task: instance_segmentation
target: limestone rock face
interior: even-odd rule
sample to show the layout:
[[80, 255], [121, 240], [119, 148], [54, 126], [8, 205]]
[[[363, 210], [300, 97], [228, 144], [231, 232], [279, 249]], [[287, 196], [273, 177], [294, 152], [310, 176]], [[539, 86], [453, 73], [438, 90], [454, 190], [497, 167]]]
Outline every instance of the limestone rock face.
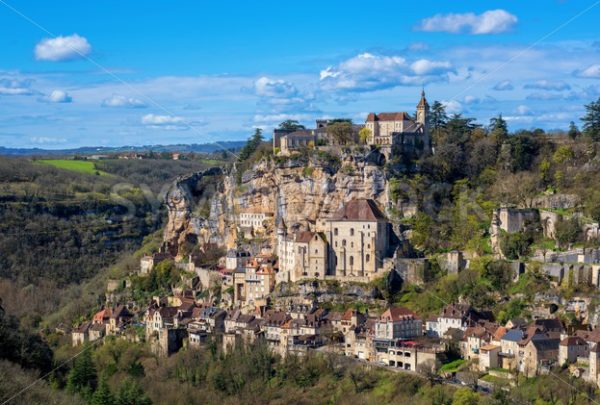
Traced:
[[[304, 164], [291, 160], [285, 162], [261, 161], [241, 175], [241, 184], [237, 183], [238, 176], [235, 170], [225, 175], [219, 170], [213, 169], [179, 179], [172, 186], [166, 197], [169, 217], [163, 240], [171, 246], [178, 246], [193, 235], [200, 241], [209, 241], [229, 248], [235, 246], [239, 225], [238, 217], [240, 212], [246, 211], [274, 213], [276, 224], [283, 220], [288, 227], [315, 230], [318, 226], [317, 221], [328, 218], [342, 206], [344, 202], [354, 199], [368, 198], [376, 200], [384, 210], [389, 208], [388, 185], [383, 169], [368, 159], [358, 159], [350, 156], [342, 159], [340, 168], [334, 168], [330, 165], [312, 162]], [[197, 219], [194, 209], [198, 196], [195, 192], [198, 182], [212, 175], [218, 183], [217, 191], [210, 197], [208, 218]], [[274, 246], [276, 239], [275, 228], [265, 229], [267, 239]]]
[[203, 178], [208, 177], [213, 178], [217, 181], [223, 174], [221, 168], [212, 168], [205, 171], [177, 178], [170, 187], [165, 196], [165, 202], [168, 212], [168, 219], [163, 236], [163, 240], [172, 254], [177, 255], [179, 246], [191, 235], [195, 241], [203, 232], [203, 231], [210, 228], [208, 221], [204, 218], [193, 215], [198, 196], [202, 194], [202, 190], [198, 188], [199, 183]]

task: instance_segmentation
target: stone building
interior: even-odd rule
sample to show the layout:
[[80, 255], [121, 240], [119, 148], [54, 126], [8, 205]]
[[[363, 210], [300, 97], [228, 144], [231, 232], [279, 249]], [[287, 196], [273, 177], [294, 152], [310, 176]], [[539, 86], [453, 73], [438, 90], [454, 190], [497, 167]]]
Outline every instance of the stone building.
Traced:
[[400, 307], [391, 307], [384, 311], [375, 324], [375, 339], [387, 339], [391, 340], [398, 339], [404, 339], [416, 337], [422, 335], [422, 320], [413, 312], [406, 308]]
[[277, 275], [277, 282], [293, 282], [303, 279], [324, 279], [327, 271], [328, 261], [328, 245], [324, 234], [307, 231], [296, 232], [289, 235], [282, 221], [278, 229], [278, 237], [279, 271]]
[[373, 113], [368, 114], [366, 121], [365, 126], [370, 131], [370, 135], [367, 141], [368, 145], [376, 145], [381, 147], [382, 153], [388, 158], [393, 154], [404, 151], [419, 151], [424, 152], [430, 150], [430, 142], [427, 123], [427, 116], [429, 108], [424, 91], [422, 91], [420, 100], [416, 108], [416, 119], [406, 112], [386, 112], [377, 114]]
[[329, 274], [340, 280], [358, 278], [369, 280], [379, 275], [378, 271], [383, 268], [383, 259], [388, 256], [389, 244], [389, 225], [384, 215], [373, 200], [367, 199], [349, 201], [327, 221], [327, 231], [329, 243]]

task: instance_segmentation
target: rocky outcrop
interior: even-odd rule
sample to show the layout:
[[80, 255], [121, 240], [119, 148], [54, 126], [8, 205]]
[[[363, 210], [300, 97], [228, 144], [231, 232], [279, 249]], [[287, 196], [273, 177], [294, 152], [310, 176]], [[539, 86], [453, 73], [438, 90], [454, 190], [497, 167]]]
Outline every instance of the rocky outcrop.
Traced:
[[206, 233], [208, 235], [211, 228], [208, 219], [193, 215], [194, 211], [199, 199], [204, 195], [206, 188], [201, 185], [202, 180], [208, 177], [215, 183], [219, 182], [223, 175], [222, 168], [209, 168], [208, 170], [177, 178], [171, 186], [165, 196], [165, 202], [168, 212], [168, 219], [163, 236], [163, 239], [169, 251], [174, 255], [179, 255], [179, 248], [186, 240], [195, 241]]

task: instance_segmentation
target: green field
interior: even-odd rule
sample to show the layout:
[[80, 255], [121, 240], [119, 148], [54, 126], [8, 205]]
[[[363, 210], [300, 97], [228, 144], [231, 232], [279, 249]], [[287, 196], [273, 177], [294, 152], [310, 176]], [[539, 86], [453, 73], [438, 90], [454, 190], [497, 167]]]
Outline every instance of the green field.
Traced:
[[76, 160], [56, 159], [51, 160], [38, 160], [37, 162], [39, 163], [51, 165], [58, 168], [86, 174], [91, 174], [108, 175], [108, 173], [96, 169], [96, 168], [94, 163], [89, 161]]

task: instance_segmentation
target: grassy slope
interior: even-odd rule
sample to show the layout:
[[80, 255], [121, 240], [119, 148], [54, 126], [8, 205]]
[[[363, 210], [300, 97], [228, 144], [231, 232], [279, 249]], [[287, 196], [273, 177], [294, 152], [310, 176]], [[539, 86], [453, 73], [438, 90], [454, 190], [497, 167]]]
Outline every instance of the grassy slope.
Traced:
[[94, 162], [77, 160], [57, 159], [51, 159], [49, 160], [38, 160], [39, 163], [53, 166], [57, 168], [86, 174], [93, 174], [108, 175], [108, 173], [97, 170]]

